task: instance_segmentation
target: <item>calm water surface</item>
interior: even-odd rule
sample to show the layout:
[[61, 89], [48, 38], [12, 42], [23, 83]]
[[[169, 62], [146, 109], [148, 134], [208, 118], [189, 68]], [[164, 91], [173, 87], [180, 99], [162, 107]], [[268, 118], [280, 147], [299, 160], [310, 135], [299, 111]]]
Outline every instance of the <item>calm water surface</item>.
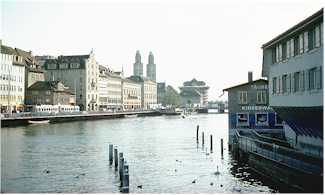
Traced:
[[[122, 152], [129, 165], [130, 177], [130, 192], [135, 193], [251, 193], [259, 193], [278, 192], [271, 185], [261, 180], [249, 170], [246, 165], [239, 165], [232, 158], [227, 149], [228, 121], [226, 114], [196, 114], [184, 119], [178, 116], [141, 117], [107, 120], [87, 121], [41, 125], [35, 125], [13, 128], [2, 128], [1, 133], [1, 191], [21, 193], [25, 192], [42, 193], [67, 193], [71, 192], [80, 193], [86, 192], [97, 193], [103, 192], [110, 193], [119, 192], [119, 182], [118, 173], [108, 164], [108, 144], [113, 143]], [[214, 152], [209, 155], [209, 137], [212, 133], [214, 140]], [[200, 124], [200, 145], [196, 144], [196, 124]], [[225, 149], [223, 159], [220, 153], [220, 141], [223, 137]], [[205, 139], [206, 145], [202, 149], [201, 140], [201, 131], [205, 131]], [[220, 175], [215, 175], [218, 166]], [[142, 189], [138, 188], [137, 185], [142, 185]]]

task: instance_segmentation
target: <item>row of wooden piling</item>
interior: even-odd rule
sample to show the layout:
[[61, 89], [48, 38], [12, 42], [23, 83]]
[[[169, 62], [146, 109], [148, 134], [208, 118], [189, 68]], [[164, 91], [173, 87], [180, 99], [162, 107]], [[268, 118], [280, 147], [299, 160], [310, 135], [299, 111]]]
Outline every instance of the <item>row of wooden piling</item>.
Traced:
[[[210, 151], [212, 154], [213, 150], [213, 136], [214, 135], [210, 134]], [[197, 144], [199, 144], [199, 125], [197, 125], [196, 132], [196, 136]], [[221, 145], [221, 155], [223, 156], [223, 141], [222, 137], [220, 141]], [[203, 148], [205, 143], [204, 140], [205, 142], [204, 137], [204, 133], [202, 130], [202, 146]]]
[[124, 193], [129, 193], [129, 165], [128, 165], [126, 160], [124, 159], [123, 152], [118, 153], [118, 150], [116, 146], [114, 149], [114, 156], [113, 153], [113, 144], [109, 144], [109, 164], [112, 165], [113, 163], [113, 156], [114, 158], [114, 164], [115, 170], [118, 170], [120, 178], [120, 182], [121, 192]]

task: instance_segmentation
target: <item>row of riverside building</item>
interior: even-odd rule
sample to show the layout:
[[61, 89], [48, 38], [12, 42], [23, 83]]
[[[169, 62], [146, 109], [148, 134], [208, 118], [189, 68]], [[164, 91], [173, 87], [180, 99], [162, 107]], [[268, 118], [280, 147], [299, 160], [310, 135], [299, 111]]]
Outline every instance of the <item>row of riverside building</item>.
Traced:
[[[156, 66], [152, 52], [149, 55], [149, 62], [147, 66], [147, 77], [144, 77], [142, 73], [143, 69], [135, 71], [136, 74], [129, 77], [125, 77], [123, 71], [113, 71], [109, 67], [101, 65], [96, 61], [93, 51], [86, 55], [55, 56], [33, 56], [31, 51], [28, 52], [20, 49], [3, 45], [1, 40], [0, 89], [0, 101], [1, 113], [7, 113], [27, 111], [33, 111], [33, 107], [37, 105], [54, 105], [78, 106], [78, 110], [85, 111], [130, 110], [143, 109], [145, 110], [155, 108], [157, 104]], [[139, 62], [142, 66], [139, 50], [136, 54], [136, 62], [133, 69], [139, 68]]]
[[236, 131], [247, 132], [254, 130], [260, 132], [283, 132], [284, 137], [290, 148], [312, 157], [323, 159], [323, 50], [323, 8], [317, 12], [266, 43], [262, 45], [263, 54], [262, 73], [262, 77], [266, 77], [267, 79], [252, 80], [252, 73], [249, 73], [248, 82], [225, 89], [228, 93], [229, 113], [229, 146], [231, 147], [236, 141]]

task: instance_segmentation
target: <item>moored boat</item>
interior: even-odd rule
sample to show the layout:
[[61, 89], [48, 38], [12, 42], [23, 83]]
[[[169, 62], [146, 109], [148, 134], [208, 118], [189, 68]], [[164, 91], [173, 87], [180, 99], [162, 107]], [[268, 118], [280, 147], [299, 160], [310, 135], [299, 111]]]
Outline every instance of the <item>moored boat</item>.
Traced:
[[48, 119], [44, 119], [46, 120], [28, 120], [28, 123], [31, 124], [46, 124], [50, 122], [50, 120]]

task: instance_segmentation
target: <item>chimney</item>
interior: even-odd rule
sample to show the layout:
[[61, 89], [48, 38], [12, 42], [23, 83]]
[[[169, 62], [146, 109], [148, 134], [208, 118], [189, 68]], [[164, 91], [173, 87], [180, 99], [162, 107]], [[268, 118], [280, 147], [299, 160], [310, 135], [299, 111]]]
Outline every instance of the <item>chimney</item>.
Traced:
[[254, 72], [250, 71], [248, 73], [248, 82], [252, 82], [253, 80], [253, 73]]

